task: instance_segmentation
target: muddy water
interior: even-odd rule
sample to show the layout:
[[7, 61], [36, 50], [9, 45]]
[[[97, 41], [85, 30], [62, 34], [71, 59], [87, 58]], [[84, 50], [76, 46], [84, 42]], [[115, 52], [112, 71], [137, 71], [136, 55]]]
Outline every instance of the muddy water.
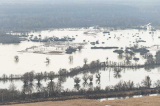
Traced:
[[[76, 40], [72, 42], [75, 43], [82, 43], [84, 39], [86, 43], [87, 42], [88, 42], [83, 49], [72, 54], [74, 58], [72, 64], [71, 61], [70, 63], [68, 58], [71, 54], [55, 55], [51, 55], [31, 53], [26, 53], [16, 52], [19, 51], [24, 50], [32, 46], [36, 46], [45, 45], [42, 43], [38, 43], [25, 41], [18, 44], [0, 45], [0, 65], [1, 73], [0, 75], [7, 74], [7, 75], [14, 74], [25, 74], [23, 73], [30, 71], [41, 72], [48, 71], [46, 72], [52, 71], [57, 72], [61, 68], [65, 68], [67, 69], [72, 68], [77, 66], [81, 66], [84, 64], [83, 60], [84, 58], [88, 58], [88, 63], [94, 60], [106, 61], [106, 57], [108, 57], [110, 62], [111, 61], [122, 62], [125, 60], [124, 59], [120, 59], [118, 58], [118, 54], [113, 53], [113, 50], [94, 50], [89, 48], [94, 46], [90, 44], [90, 42], [94, 42], [98, 40], [100, 44], [94, 45], [98, 47], [103, 46], [116, 46], [122, 48], [128, 47], [134, 45], [136, 40], [140, 39], [141, 37], [141, 40], [145, 40], [147, 42], [143, 42], [139, 43], [140, 46], [144, 46], [151, 47], [149, 49], [154, 56], [157, 50], [159, 50], [159, 47], [152, 47], [150, 46], [156, 45], [160, 45], [160, 39], [158, 38], [160, 35], [160, 31], [156, 31], [153, 35], [151, 33], [150, 35], [148, 31], [140, 30], [142, 31], [132, 29], [126, 30], [121, 30], [111, 31], [110, 35], [106, 34], [103, 34], [104, 29], [97, 30], [93, 29], [60, 29], [58, 30], [50, 30], [35, 32], [30, 32], [29, 35], [33, 35], [35, 36], [42, 35], [42, 38], [55, 36], [60, 37], [67, 36], [76, 38], [74, 39]], [[94, 76], [93, 86], [100, 86], [103, 88], [108, 85], [114, 85], [120, 81], [121, 80], [127, 81], [130, 80], [135, 82], [136, 83], [140, 83], [145, 76], [149, 75], [154, 82], [160, 78], [160, 74], [159, 73], [158, 68], [154, 69], [149, 71], [151, 72], [147, 72], [145, 69], [141, 69], [136, 71], [130, 70], [126, 70], [121, 72], [121, 78], [115, 78], [114, 76], [114, 72], [109, 70], [103, 71], [101, 73], [101, 81], [100, 85], [96, 85], [96, 77], [95, 79], [96, 74], [93, 74]], [[64, 89], [73, 89], [74, 85], [74, 81], [73, 78], [67, 78], [65, 83], [64, 81], [63, 85]], [[1, 82], [0, 83], [0, 88], [8, 88], [10, 84], [10, 82], [5, 83]], [[139, 57], [140, 61], [137, 62], [142, 65], [145, 61], [145, 59], [141, 58], [139, 54], [137, 53], [135, 57]], [[19, 82], [14, 82], [17, 86], [18, 89], [21, 89], [23, 84], [20, 80]], [[17, 62], [14, 61], [14, 56], [16, 55], [20, 56], [19, 57], [19, 61]], [[46, 64], [45, 62], [47, 56], [51, 60], [50, 64]], [[91, 34], [85, 35], [84, 32], [88, 32], [93, 34]], [[43, 85], [45, 86], [46, 82], [42, 81]], [[81, 87], [83, 87], [83, 81], [81, 81]], [[81, 77], [84, 75], [80, 75], [77, 77]], [[102, 42], [106, 42], [103, 45]], [[131, 62], [135, 63], [133, 60]], [[118, 37], [120, 38], [118, 41]]]

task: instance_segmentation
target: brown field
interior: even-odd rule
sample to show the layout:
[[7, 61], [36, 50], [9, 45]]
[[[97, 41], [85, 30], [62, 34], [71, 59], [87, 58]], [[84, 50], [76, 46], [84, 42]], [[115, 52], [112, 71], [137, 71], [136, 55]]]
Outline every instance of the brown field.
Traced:
[[105, 101], [101, 102], [97, 100], [81, 99], [74, 100], [58, 101], [49, 101], [45, 102], [29, 103], [23, 104], [7, 105], [1, 105], [4, 106], [104, 106], [108, 105], [113, 106], [160, 106], [160, 96], [154, 96], [152, 97], [147, 97], [135, 98], [125, 99], [117, 100]]

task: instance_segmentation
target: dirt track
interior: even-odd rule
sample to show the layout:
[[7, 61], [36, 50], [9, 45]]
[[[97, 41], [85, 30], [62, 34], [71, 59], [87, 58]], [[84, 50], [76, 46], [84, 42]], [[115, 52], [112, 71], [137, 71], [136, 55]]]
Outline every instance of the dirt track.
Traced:
[[55, 101], [51, 102], [53, 101], [46, 102], [30, 103], [24, 104], [8, 105], [3, 105], [6, 106], [107, 106], [105, 105], [114, 106], [160, 106], [160, 96], [153, 96], [155, 97], [150, 97], [134, 98], [129, 99], [117, 100], [105, 101], [101, 102], [97, 100], [82, 99], [76, 100], [59, 101]]

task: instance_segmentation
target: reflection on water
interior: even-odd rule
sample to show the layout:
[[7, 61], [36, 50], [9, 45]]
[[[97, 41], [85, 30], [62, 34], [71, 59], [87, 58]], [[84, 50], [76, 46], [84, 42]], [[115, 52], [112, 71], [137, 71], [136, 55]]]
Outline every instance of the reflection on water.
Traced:
[[121, 74], [122, 69], [120, 68], [116, 68], [118, 67], [114, 68], [114, 77], [117, 78], [121, 78], [122, 77]]
[[81, 86], [80, 85], [79, 83], [76, 83], [74, 86], [75, 89], [79, 91]]
[[97, 74], [96, 75], [97, 80], [96, 78], [96, 84], [98, 84], [99, 86], [100, 82], [101, 74], [99, 73]]
[[[38, 73], [46, 71], [47, 72], [54, 71], [52, 72], [57, 73], [60, 68], [63, 69], [63, 68], [68, 69], [83, 65], [89, 63], [94, 60], [98, 60], [102, 62], [106, 61], [108, 65], [114, 62], [118, 62], [130, 64], [132, 63], [137, 64], [143, 64], [147, 59], [151, 61], [151, 59], [144, 55], [140, 55], [139, 53], [129, 55], [125, 54], [121, 55], [114, 53], [112, 49], [103, 49], [105, 50], [100, 49], [96, 50], [97, 49], [91, 49], [91, 47], [95, 47], [89, 43], [99, 41], [99, 43], [94, 46], [101, 47], [117, 47], [117, 45], [120, 49], [124, 49], [127, 47], [134, 46], [135, 42], [141, 39], [147, 42], [140, 42], [138, 46], [144, 46], [149, 47], [150, 53], [154, 56], [157, 50], [159, 50], [159, 46], [153, 46], [156, 45], [160, 45], [158, 37], [160, 33], [160, 31], [155, 32], [154, 36], [150, 35], [148, 31], [128, 30], [119, 30], [113, 31], [109, 34], [103, 34], [103, 30], [101, 30], [97, 33], [93, 35], [92, 34], [86, 35], [83, 33], [87, 31], [85, 29], [73, 30], [64, 29], [64, 30], [43, 31], [39, 32], [29, 33], [29, 35], [38, 36], [41, 34], [41, 38], [45, 38], [46, 36], [50, 37], [54, 35], [58, 37], [68, 36], [72, 37], [72, 35], [75, 39], [72, 43], [77, 43], [88, 42], [82, 50], [76, 52], [71, 55], [67, 54], [59, 55], [51, 55], [31, 53], [27, 53], [17, 52], [34, 46], [41, 46], [45, 43], [35, 42], [30, 42], [26, 41], [19, 44], [0, 45], [0, 52], [1, 76], [4, 74], [8, 75], [15, 74], [20, 75], [18, 74], [23, 74], [26, 72], [34, 71]], [[15, 84], [18, 87], [16, 88], [21, 90], [23, 85], [24, 91], [30, 92], [25, 88], [35, 89], [39, 89], [44, 87], [49, 86], [51, 90], [53, 90], [52, 85], [59, 83], [64, 89], [68, 89], [72, 90], [74, 88], [78, 90], [79, 89], [84, 87], [88, 88], [89, 87], [94, 87], [99, 86], [104, 89], [108, 86], [117, 84], [120, 80], [126, 81], [130, 80], [137, 84], [141, 82], [146, 76], [150, 76], [153, 82], [160, 79], [159, 68], [149, 67], [142, 68], [137, 70], [136, 69], [114, 68], [105, 68], [105, 67], [101, 69], [93, 69], [90, 72], [89, 70], [75, 76], [69, 77], [60, 77], [57, 79], [52, 76], [53, 73], [51, 73], [49, 79], [45, 78], [42, 80], [41, 78], [37, 78], [37, 80], [31, 80], [30, 82], [15, 80], [17, 81], [12, 81], [4, 80], [0, 82], [0, 88], [8, 88], [11, 82]], [[79, 83], [74, 83], [74, 78], [77, 77], [81, 80]], [[83, 78], [86, 73], [88, 78], [85, 79]], [[139, 58], [139, 61], [132, 59], [134, 58]], [[18, 62], [15, 58], [15, 56], [18, 56]], [[5, 76], [2, 77], [5, 78]]]
[[[158, 70], [156, 68], [149, 72], [142, 68], [140, 69], [134, 70], [136, 69], [126, 69], [126, 71], [122, 71], [125, 69], [119, 68], [106, 68], [105, 70], [103, 69], [97, 69], [89, 70], [86, 72], [80, 73], [74, 76], [69, 77], [65, 76], [60, 76], [55, 78], [53, 72], [50, 73], [48, 78], [46, 77], [42, 78], [40, 74], [38, 75], [36, 75], [36, 79], [31, 79], [33, 78], [20, 80], [0, 80], [1, 89], [2, 88], [7, 88], [9, 87], [11, 83], [15, 84], [18, 90], [24, 90], [24, 92], [31, 92], [38, 91], [42, 90], [43, 87], [47, 87], [51, 85], [56, 84], [60, 84], [62, 89], [67, 90], [65, 89], [71, 90], [75, 90], [86, 89], [86, 90], [90, 88], [100, 87], [102, 89], [106, 89], [107, 86], [113, 86], [122, 81], [128, 82], [129, 81], [133, 81], [135, 85], [142, 84], [142, 82], [146, 76], [150, 76], [151, 81], [152, 79], [152, 83], [151, 87], [155, 87], [154, 82], [155, 84], [160, 77], [160, 74]], [[52, 86], [51, 87], [51, 89], [53, 89]], [[44, 75], [45, 77], [45, 72]], [[120, 76], [122, 77], [119, 77]]]

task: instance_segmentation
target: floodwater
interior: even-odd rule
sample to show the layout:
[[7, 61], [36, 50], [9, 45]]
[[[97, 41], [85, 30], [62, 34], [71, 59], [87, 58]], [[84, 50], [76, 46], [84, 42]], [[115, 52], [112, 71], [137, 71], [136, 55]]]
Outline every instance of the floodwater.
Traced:
[[[124, 60], [123, 58], [121, 59], [118, 58], [118, 54], [112, 52], [115, 49], [109, 49], [105, 50], [99, 49], [90, 49], [95, 46], [99, 47], [114, 46], [121, 48], [129, 47], [134, 45], [136, 40], [143, 40], [147, 42], [140, 42], [138, 46], [147, 46], [151, 53], [155, 55], [156, 51], [159, 50], [159, 47], [153, 45], [160, 45], [160, 39], [158, 38], [160, 35], [160, 31], [155, 31], [154, 34], [149, 34], [149, 31], [143, 30], [128, 29], [124, 30], [119, 30], [111, 31], [109, 36], [108, 34], [103, 34], [104, 29], [95, 29], [89, 28], [91, 29], [60, 29], [48, 30], [35, 32], [31, 32], [28, 34], [36, 36], [41, 35], [43, 39], [47, 36], [50, 37], [54, 36], [61, 37], [65, 36], [74, 37], [76, 41], [70, 42], [70, 44], [75, 43], [84, 43], [84, 39], [86, 43], [87, 43], [81, 51], [77, 51], [73, 54], [64, 54], [60, 55], [60, 54], [53, 55], [41, 54], [22, 52], [18, 52], [30, 47], [35, 46], [39, 46], [44, 45], [44, 43], [27, 41], [24, 41], [19, 44], [0, 44], [0, 66], [1, 71], [0, 76], [4, 74], [10, 75], [11, 74], [17, 75], [21, 75], [27, 72], [33, 71], [37, 73], [38, 72], [43, 72], [47, 71], [48, 72], [53, 71], [57, 73], [61, 67], [61, 69], [65, 68], [68, 69], [73, 68], [79, 66], [83, 66], [84, 62], [84, 58], [87, 58], [89, 63], [94, 60], [98, 59], [102, 62], [106, 61], [107, 56], [109, 61], [119, 62], [123, 62]], [[121, 78], [114, 78], [114, 71], [110, 71], [109, 69], [104, 70], [100, 70], [94, 73], [86, 73], [89, 75], [93, 74], [93, 86], [100, 86], [104, 89], [107, 85], [113, 85], [117, 84], [120, 80], [127, 81], [132, 80], [135, 84], [140, 83], [148, 74], [153, 81], [160, 79], [160, 74], [158, 68], [153, 69], [148, 71], [142, 68], [142, 69], [135, 70], [129, 69], [121, 71]], [[72, 90], [74, 87], [74, 78], [67, 78], [65, 82], [62, 85], [64, 89], [68, 89]], [[8, 88], [11, 82], [0, 82], [0, 88]], [[22, 81], [13, 82], [17, 87], [17, 89], [22, 89], [23, 83]], [[101, 77], [100, 84], [96, 83], [96, 75], [99, 71], [101, 73]], [[145, 60], [141, 57], [139, 53], [134, 56], [140, 58], [140, 61], [137, 62], [137, 64], [144, 64]], [[19, 61], [17, 62], [13, 59], [17, 54], [19, 57]], [[52, 61], [47, 65], [45, 62], [47, 57]], [[99, 44], [95, 45], [91, 45], [90, 42], [94, 42], [98, 40]], [[68, 58], [71, 55], [73, 56], [73, 62], [71, 63]], [[79, 85], [83, 88], [88, 86], [84, 86], [82, 79]], [[81, 80], [84, 74], [81, 74], [76, 76], [80, 78]], [[42, 83], [45, 87], [48, 82], [42, 81]], [[91, 33], [87, 35], [84, 32]], [[132, 60], [132, 64], [136, 62]], [[55, 83], [56, 81], [58, 79], [55, 79]], [[104, 44], [101, 43], [104, 42]]]
[[137, 95], [129, 97], [128, 96], [126, 97], [120, 97], [110, 98], [106, 98], [100, 99], [100, 103], [101, 102], [108, 100], [117, 100], [121, 99], [134, 98], [138, 98], [146, 96], [158, 96], [160, 94], [150, 94], [148, 95]]

